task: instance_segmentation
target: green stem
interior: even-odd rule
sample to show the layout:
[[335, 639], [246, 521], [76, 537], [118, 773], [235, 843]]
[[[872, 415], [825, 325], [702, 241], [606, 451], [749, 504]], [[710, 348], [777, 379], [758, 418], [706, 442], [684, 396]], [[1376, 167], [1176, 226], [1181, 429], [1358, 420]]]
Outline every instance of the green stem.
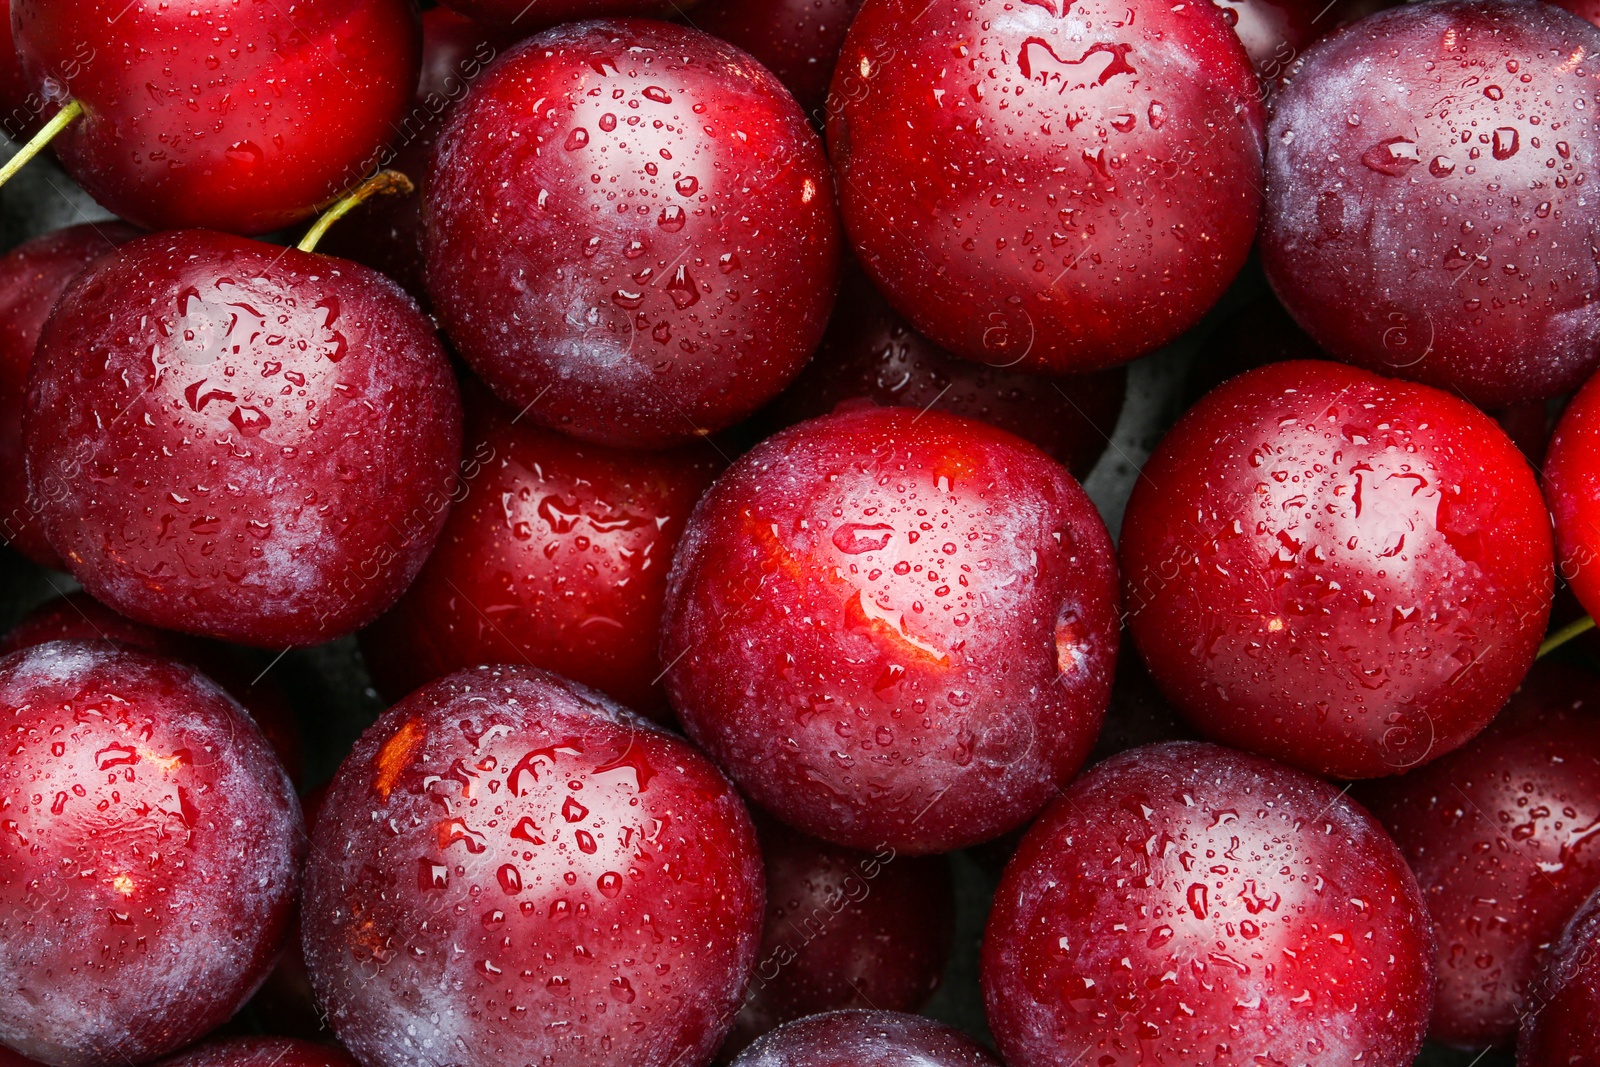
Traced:
[[1590, 616], [1585, 616], [1568, 624], [1549, 636], [1540, 646], [1537, 654], [1537, 658], [1542, 658], [1571, 640], [1596, 627], [1596, 620]]
[[65, 128], [82, 115], [84, 107], [76, 100], [71, 100], [0, 169], [0, 186], [2, 186], [41, 151]]
[[356, 187], [336, 202], [315, 223], [296, 246], [302, 251], [312, 252], [331, 226], [350, 211], [374, 196], [387, 195], [410, 195], [414, 190], [414, 186], [407, 176], [397, 170], [382, 170]]

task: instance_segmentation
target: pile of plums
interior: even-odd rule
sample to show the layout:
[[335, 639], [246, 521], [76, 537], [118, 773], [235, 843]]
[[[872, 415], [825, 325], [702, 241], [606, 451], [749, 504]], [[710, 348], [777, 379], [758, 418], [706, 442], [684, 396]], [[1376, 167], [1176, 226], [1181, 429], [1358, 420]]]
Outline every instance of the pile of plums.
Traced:
[[[1600, 641], [1600, 393], [1600, 3], [1527, 0], [699, 0], [295, 0], [0, 0], [0, 125], [19, 146], [0, 174], [59, 168], [110, 215], [26, 240], [0, 258], [0, 534], [14, 552], [0, 657], [0, 1067], [1352, 1067], [1465, 1062], [1600, 1066]], [[331, 743], [296, 671], [315, 655], [352, 663], [387, 706], [352, 745]], [[975, 973], [939, 1015], [922, 1016], [954, 959]], [[1157, 442], [1118, 428], [1126, 399], [1166, 429]]]

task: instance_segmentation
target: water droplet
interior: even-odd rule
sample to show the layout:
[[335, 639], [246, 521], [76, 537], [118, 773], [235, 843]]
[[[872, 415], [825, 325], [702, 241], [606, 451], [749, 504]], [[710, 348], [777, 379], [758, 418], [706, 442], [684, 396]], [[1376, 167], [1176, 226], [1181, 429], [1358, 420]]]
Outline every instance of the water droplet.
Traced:
[[1389, 176], [1399, 176], [1404, 174], [1413, 166], [1422, 161], [1416, 143], [1402, 137], [1394, 137], [1378, 143], [1367, 150], [1361, 157], [1364, 165], [1377, 172]]
[[679, 195], [686, 197], [692, 197], [698, 192], [699, 186], [697, 178], [690, 176], [686, 176], [676, 181], [675, 188]]
[[623, 887], [622, 876], [615, 872], [608, 872], [601, 875], [597, 883], [598, 890], [607, 898], [614, 898], [619, 895]]
[[687, 218], [686, 212], [681, 206], [671, 205], [663, 208], [658, 218], [658, 225], [665, 231], [674, 233], [682, 230], [686, 224]]
[[1500, 127], [1493, 130], [1493, 139], [1492, 152], [1495, 159], [1504, 160], [1511, 158], [1519, 150], [1519, 133], [1514, 127]]
[[589, 142], [589, 133], [584, 127], [576, 127], [569, 132], [564, 144], [565, 150], [572, 151], [584, 148]]

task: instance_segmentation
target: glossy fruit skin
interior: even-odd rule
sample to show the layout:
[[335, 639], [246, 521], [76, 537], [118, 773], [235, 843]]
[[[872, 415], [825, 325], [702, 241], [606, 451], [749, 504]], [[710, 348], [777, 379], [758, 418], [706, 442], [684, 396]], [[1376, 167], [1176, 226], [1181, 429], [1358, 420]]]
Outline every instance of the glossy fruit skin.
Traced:
[[777, 429], [851, 405], [872, 403], [938, 410], [987, 422], [1032, 442], [1066, 466], [1080, 479], [1086, 477], [1107, 447], [1121, 412], [1126, 392], [1127, 371], [1121, 368], [1081, 375], [1051, 377], [1000, 370], [954, 356], [920, 335], [885, 301], [859, 269], [847, 270], [835, 311], [816, 354], [799, 376], [763, 413], [763, 423]]
[[147, 624], [278, 649], [327, 641], [355, 631], [393, 604], [423, 564], [459, 485], [460, 409], [456, 381], [430, 324], [397, 286], [365, 266], [203, 230], [143, 237], [98, 262], [69, 288], [44, 328], [29, 380], [25, 443], [31, 485], [53, 478], [80, 491], [45, 500], [41, 515], [50, 541], [90, 593], [122, 613]]
[[0, 987], [0, 1043], [55, 1067], [142, 1063], [195, 1040], [231, 1017], [270, 970], [288, 929], [304, 847], [301, 815], [289, 782], [260, 732], [232, 699], [193, 668], [101, 642], [53, 642], [13, 653], [0, 662], [0, 725], [6, 736], [0, 770], [0, 952], [6, 976]]
[[731, 43], [751, 54], [782, 81], [803, 109], [819, 125], [825, 121], [829, 85], [848, 30], [863, 0], [767, 0], [761, 4], [744, 0], [706, 0], [694, 7], [685, 18], [695, 27]]
[[1152, 1063], [1273, 1063], [1403, 1067], [1419, 1052], [1431, 1002], [1433, 943], [1420, 890], [1398, 851], [1374, 820], [1331, 785], [1269, 760], [1204, 743], [1176, 742], [1130, 751], [1091, 768], [1032, 826], [1002, 878], [983, 943], [982, 981], [991, 1028], [1009, 1067], [1062, 1064], [1075, 1055], [1102, 1067]]
[[1317, 17], [1327, 5], [1301, 0], [1214, 0], [1246, 49], [1253, 67], [1265, 84], [1270, 85], [1290, 67], [1296, 57], [1323, 31], [1333, 29], [1334, 21], [1319, 24]]
[[861, 263], [897, 309], [933, 341], [963, 356], [997, 367], [1044, 373], [1082, 372], [1127, 362], [1177, 337], [1215, 303], [1248, 257], [1259, 214], [1263, 125], [1257, 80], [1243, 47], [1216, 6], [1044, 0], [867, 0], [851, 28], [835, 76], [828, 134], [846, 229]]
[[[41, 329], [55, 303], [72, 279], [98, 258], [139, 235], [137, 229], [113, 222], [77, 225], [21, 243], [0, 258], [0, 507], [5, 515], [0, 521], [0, 538], [39, 565], [59, 569], [63, 566], [36, 519], [39, 503], [30, 501], [24, 469], [21, 427], [25, 408], [26, 381]], [[65, 486], [53, 486], [52, 492], [69, 491]], [[0, 40], [0, 54], [6, 42]]]
[[482, 24], [517, 37], [522, 37], [561, 23], [583, 20], [635, 16], [665, 16], [694, 6], [693, 1], [671, 0], [540, 0], [532, 5], [526, 0], [451, 0], [448, 6]]
[[433, 554], [399, 604], [362, 634], [362, 650], [379, 688], [396, 699], [430, 681], [466, 667], [495, 662], [555, 669], [659, 720], [672, 719], [659, 678], [658, 638], [671, 556], [692, 509], [721, 466], [717, 453], [704, 442], [656, 453], [622, 451], [578, 442], [533, 425], [475, 383], [467, 387], [465, 495], [453, 510]]
[[1600, 678], [1578, 668], [1546, 662], [1535, 669], [1504, 711], [1471, 743], [1408, 775], [1358, 786], [1354, 794], [1390, 832], [1422, 886], [1438, 942], [1438, 984], [1429, 1035], [1432, 1040], [1467, 1048], [1509, 1044], [1514, 1038], [1526, 988], [1544, 952], [1586, 897], [1600, 885], [1600, 850], [1588, 844], [1600, 823]]
[[1600, 613], [1600, 500], [1600, 463], [1596, 463], [1596, 451], [1600, 446], [1600, 376], [1590, 380], [1568, 405], [1552, 437], [1544, 467], [1544, 493], [1554, 520], [1561, 578], [1567, 582], [1587, 612]]
[[1489, 722], [1527, 672], [1544, 635], [1554, 589], [1550, 523], [1527, 463], [1485, 414], [1447, 393], [1330, 362], [1296, 361], [1268, 366], [1234, 379], [1208, 395], [1170, 431], [1144, 468], [1125, 515], [1120, 547], [1129, 630], [1161, 690], [1207, 737], [1325, 775], [1355, 779], [1395, 774], [1456, 749]]
[[1600, 973], [1593, 964], [1600, 950], [1600, 891], [1585, 901], [1550, 948], [1548, 958], [1530, 986], [1529, 1009], [1521, 1015], [1517, 1045], [1517, 1067], [1545, 1067], [1550, 1064], [1565, 1067], [1595, 1067], [1600, 1064]]
[[11, 29], [10, 0], [0, 0], [0, 113], [0, 131], [13, 140], [24, 141], [40, 126], [38, 104], [43, 103], [33, 92], [23, 71]]
[[661, 447], [733, 425], [778, 393], [797, 373], [822, 336], [837, 284], [840, 239], [826, 159], [819, 139], [781, 84], [745, 54], [707, 35], [658, 21], [620, 20], [562, 26], [506, 54], [452, 114], [440, 144], [426, 204], [427, 285], [453, 345], [499, 395], [535, 422], [583, 439], [619, 447]]
[[532, 668], [486, 667], [450, 675], [396, 704], [368, 730], [338, 773], [318, 817], [302, 903], [303, 946], [318, 999], [340, 1039], [367, 1067], [485, 1067], [510, 1063], [649, 1067], [706, 1062], [726, 1032], [756, 957], [763, 905], [761, 860], [750, 818], [736, 792], [710, 762], [679, 739], [581, 686]]
[[948, 963], [955, 933], [955, 902], [948, 860], [944, 856], [910, 857], [887, 849], [872, 853], [843, 848], [803, 835], [766, 816], [756, 818], [766, 877], [767, 905], [759, 959], [734, 1026], [718, 1057], [725, 1061], [777, 1026], [815, 1014], [849, 1008], [871, 1008], [894, 1012], [918, 1012], [937, 988]]
[[444, 6], [422, 12], [423, 53], [421, 75], [412, 107], [406, 113], [379, 164], [408, 175], [416, 189], [412, 195], [375, 197], [359, 207], [329, 231], [318, 250], [362, 263], [394, 279], [426, 308], [427, 299], [423, 267], [423, 229], [422, 210], [437, 139], [449, 110], [471, 90], [485, 69], [508, 45], [503, 36]]
[[930, 1019], [896, 1012], [856, 1009], [814, 1015], [782, 1026], [748, 1049], [735, 1062], [733, 1067], [1000, 1067], [998, 1060], [984, 1047], [960, 1031]]
[[157, 1067], [358, 1067], [357, 1062], [343, 1050], [326, 1045], [277, 1037], [260, 1037], [215, 1041], [162, 1061]]
[[1382, 12], [1312, 48], [1276, 100], [1268, 141], [1266, 213], [1261, 238], [1262, 261], [1273, 287], [1297, 322], [1334, 358], [1455, 391], [1482, 407], [1498, 407], [1573, 390], [1600, 362], [1600, 278], [1592, 258], [1585, 179], [1600, 150], [1589, 70], [1567, 58], [1600, 50], [1600, 29], [1554, 7], [1481, 0], [1402, 5]]
[[1108, 535], [1093, 505], [1067, 471], [1028, 443], [977, 421], [901, 408], [868, 408], [814, 419], [771, 437], [735, 462], [699, 504], [679, 547], [669, 582], [662, 646], [669, 694], [688, 735], [737, 781], [750, 799], [796, 829], [852, 848], [939, 853], [999, 836], [1039, 810], [1084, 762], [1106, 709], [1119, 637], [1114, 563]]
[[148, 0], [12, 0], [12, 29], [29, 84], [57, 104], [69, 97], [83, 103], [86, 113], [52, 143], [69, 174], [111, 212], [145, 229], [209, 228], [245, 234], [264, 233], [298, 221], [366, 175], [411, 100], [420, 64], [420, 35], [415, 10], [409, 0], [300, 0], [290, 13], [278, 4], [201, 0], [176, 6]]

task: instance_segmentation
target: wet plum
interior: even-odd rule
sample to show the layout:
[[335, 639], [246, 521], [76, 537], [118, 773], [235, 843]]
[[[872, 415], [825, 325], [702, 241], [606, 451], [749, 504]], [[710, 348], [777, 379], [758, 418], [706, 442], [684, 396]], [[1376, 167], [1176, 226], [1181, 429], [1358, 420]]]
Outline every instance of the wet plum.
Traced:
[[847, 31], [863, 0], [765, 0], [759, 4], [745, 0], [703, 0], [684, 17], [694, 26], [746, 50], [779, 78], [810, 117], [819, 124], [826, 118], [824, 110], [832, 77]]
[[1217, 301], [1249, 255], [1259, 217], [1263, 124], [1258, 85], [1245, 50], [1217, 7], [1094, 0], [867, 0], [853, 24], [835, 74], [828, 135], [847, 233], [866, 270], [919, 331], [955, 353], [998, 367], [1049, 373], [1082, 372], [1129, 361], [1177, 337]]
[[[22, 243], [0, 258], [0, 511], [0, 535], [15, 549], [41, 565], [60, 569], [61, 563], [36, 520], [38, 504], [29, 500], [23, 460], [22, 427], [27, 376], [44, 322], [67, 285], [89, 264], [139, 233], [120, 223], [98, 223], [69, 227]], [[70, 486], [44, 486], [50, 492], [66, 492]], [[0, 54], [6, 45], [0, 40]]]
[[770, 818], [758, 817], [757, 825], [766, 876], [767, 907], [760, 957], [732, 1032], [720, 1052], [727, 1059], [776, 1026], [807, 1016], [845, 1008], [872, 1008], [898, 1012], [918, 1012], [938, 986], [948, 961], [954, 935], [955, 905], [948, 861], [943, 857], [903, 857], [888, 849], [870, 853], [842, 848], [796, 832]]
[[1086, 477], [1107, 447], [1122, 410], [1128, 372], [1121, 368], [1081, 375], [1043, 376], [1000, 370], [954, 356], [915, 332], [856, 268], [847, 271], [835, 312], [818, 351], [802, 373], [762, 415], [767, 424], [782, 427], [850, 405], [873, 403], [935, 409], [985, 421], [1033, 442], [1071, 470], [1076, 477]]
[[1531, 985], [1528, 1008], [1521, 1017], [1517, 1051], [1517, 1067], [1594, 1067], [1600, 1063], [1600, 967], [1600, 896], [1600, 891], [1586, 900], [1551, 947], [1548, 960]]
[[1458, 747], [1487, 725], [1532, 665], [1549, 613], [1554, 583], [1550, 524], [1531, 471], [1507, 436], [1484, 413], [1441, 391], [1330, 362], [1294, 361], [1264, 367], [1226, 383], [1197, 404], [1164, 438], [1132, 492], [1122, 532], [1124, 599], [1132, 635], [1161, 691], [1208, 737], [1319, 773], [1356, 779], [1398, 773]]
[[757, 955], [763, 907], [761, 860], [748, 814], [733, 787], [693, 748], [594, 692], [533, 668], [496, 667], [463, 671], [433, 683], [391, 708], [361, 739], [338, 773], [318, 816], [302, 904], [303, 946], [319, 1002], [340, 1039], [367, 1067], [497, 1067], [509, 1063], [596, 1067], [651, 1067], [706, 1062], [728, 1031]]
[[57, 1067], [142, 1063], [195, 1040], [230, 1018], [267, 975], [288, 931], [304, 845], [300, 813], [289, 782], [260, 732], [232, 699], [193, 668], [102, 642], [53, 642], [13, 652], [0, 665], [0, 914], [0, 953], [6, 976], [0, 987], [0, 1044]]
[[1435, 1040], [1468, 1048], [1509, 1043], [1514, 1038], [1525, 989], [1543, 953], [1588, 894], [1600, 885], [1600, 848], [1589, 843], [1600, 829], [1600, 677], [1572, 667], [1546, 662], [1534, 670], [1508, 706], [1485, 731], [1467, 745], [1408, 775], [1360, 785], [1354, 794], [1391, 833], [1421, 884], [1438, 940], [1438, 984], [1429, 1036]]
[[50, 115], [70, 97], [84, 113], [52, 142], [69, 175], [111, 212], [148, 229], [202, 227], [247, 234], [267, 232], [294, 223], [365, 176], [402, 117], [417, 83], [421, 44], [415, 11], [409, 0], [301, 0], [293, 5], [192, 0], [178, 8], [148, 0], [12, 0], [14, 38], [30, 88], [51, 102]]
[[891, 1011], [843, 1010], [800, 1019], [772, 1032], [735, 1060], [734, 1067], [999, 1067], [998, 1061], [985, 1048], [961, 1032], [930, 1019]]
[[425, 210], [428, 289], [453, 345], [500, 396], [541, 425], [611, 446], [659, 447], [727, 427], [755, 411], [793, 378], [821, 338], [836, 287], [840, 241], [831, 185], [821, 142], [783, 86], [743, 52], [700, 32], [661, 22], [623, 20], [565, 26], [523, 43], [494, 66], [453, 113], [441, 137]]
[[694, 0], [450, 0], [448, 6], [484, 25], [514, 36], [524, 36], [563, 22], [624, 16], [661, 16], [694, 7]]
[[282, 647], [326, 642], [367, 624], [395, 601], [420, 568], [448, 512], [460, 449], [460, 398], [447, 359], [427, 319], [393, 282], [358, 264], [202, 230], [140, 238], [101, 260], [72, 284], [45, 325], [31, 373], [24, 436], [31, 485], [54, 480], [77, 491], [43, 498], [41, 517], [52, 544], [90, 594], [139, 622], [257, 645]]
[[1559, 571], [1587, 612], [1600, 618], [1600, 484], [1600, 383], [1599, 375], [1583, 387], [1564, 412], [1552, 437], [1544, 467], [1544, 492], [1554, 520], [1559, 556]]
[[301, 1040], [269, 1037], [265, 1038], [244, 1038], [211, 1042], [162, 1061], [157, 1067], [358, 1067], [356, 1061], [347, 1053], [337, 1048]]
[[1260, 252], [1269, 280], [1292, 315], [1334, 358], [1462, 393], [1480, 406], [1495, 407], [1557, 395], [1576, 387], [1600, 362], [1600, 269], [1595, 264], [1586, 180], [1600, 147], [1592, 57], [1600, 48], [1600, 29], [1552, 5], [1483, 0], [1406, 4], [1373, 16], [1311, 48], [1278, 96], [1269, 133], [1267, 196]]
[[432, 556], [398, 605], [363, 634], [361, 648], [380, 688], [395, 698], [452, 671], [485, 663], [524, 664], [554, 669], [656, 718], [671, 718], [659, 677], [658, 637], [671, 555], [692, 508], [720, 468], [719, 457], [709, 444], [699, 442], [656, 453], [617, 450], [577, 442], [521, 420], [480, 386], [467, 387], [465, 496], [454, 508]]
[[999, 836], [1039, 810], [1085, 761], [1106, 709], [1118, 639], [1114, 561], [1107, 532], [1092, 504], [1068, 472], [1030, 444], [985, 424], [935, 411], [871, 407], [811, 420], [768, 439], [734, 463], [701, 501], [682, 540], [669, 583], [662, 652], [672, 703], [690, 736], [727, 770], [753, 800], [795, 828], [845, 846], [916, 853], [940, 852]]
[[1420, 890], [1398, 851], [1374, 820], [1331, 785], [1272, 761], [1208, 744], [1177, 742], [1129, 751], [1090, 769], [1032, 826], [1002, 878], [983, 943], [982, 982], [991, 1027], [1009, 1067], [1055, 1067], [1073, 1061], [1105, 1067], [1154, 1063], [1282, 1064], [1381, 1067], [1408, 1066], [1419, 1051], [1431, 1001], [1433, 946]]

